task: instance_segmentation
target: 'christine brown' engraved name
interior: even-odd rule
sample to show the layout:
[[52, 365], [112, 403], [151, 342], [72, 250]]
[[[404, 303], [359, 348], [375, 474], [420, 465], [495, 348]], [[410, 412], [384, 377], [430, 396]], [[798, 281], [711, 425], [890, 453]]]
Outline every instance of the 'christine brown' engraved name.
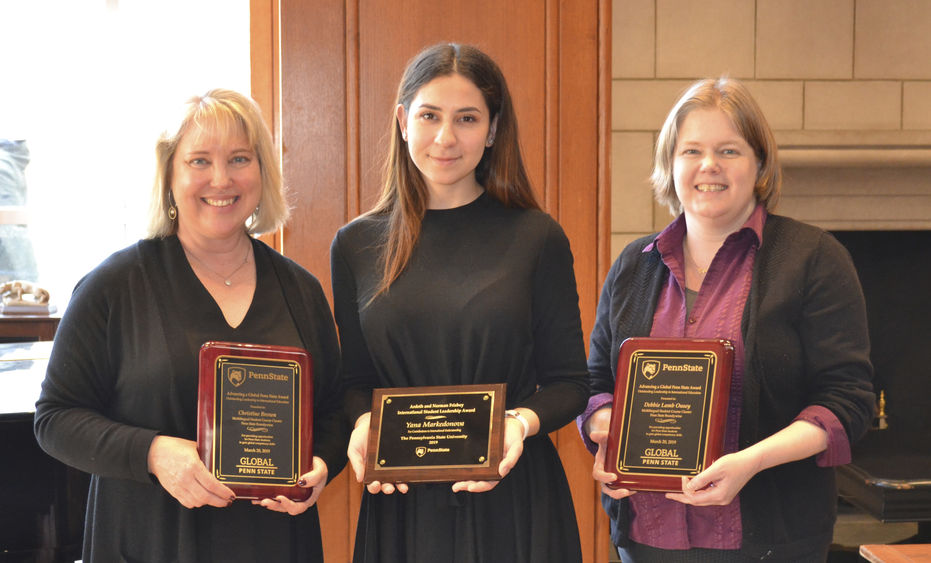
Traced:
[[[236, 413], [241, 416], [258, 417], [277, 417], [277, 413], [273, 413], [258, 411], [240, 410]], [[264, 408], [263, 406], [258, 408]]]

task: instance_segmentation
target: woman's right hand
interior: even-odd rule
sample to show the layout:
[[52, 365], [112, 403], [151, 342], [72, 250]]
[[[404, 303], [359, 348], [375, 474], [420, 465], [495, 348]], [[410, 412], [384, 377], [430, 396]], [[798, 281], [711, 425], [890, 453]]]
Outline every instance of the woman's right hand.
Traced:
[[[350, 437], [347, 453], [348, 458], [355, 475], [357, 482], [363, 482], [370, 424], [371, 413], [367, 412], [358, 418]], [[404, 483], [382, 483], [378, 481], [374, 481], [366, 485], [366, 489], [372, 494], [384, 493], [391, 494], [396, 490], [403, 494], [408, 492], [408, 485]]]
[[221, 483], [206, 469], [197, 451], [196, 442], [174, 437], [159, 435], [151, 443], [148, 454], [148, 471], [155, 475], [162, 487], [186, 508], [194, 508], [207, 505], [217, 507], [228, 507], [236, 497], [233, 491]]
[[598, 448], [596, 454], [592, 474], [594, 479], [602, 484], [601, 491], [610, 497], [616, 499], [626, 498], [636, 492], [625, 489], [616, 489], [608, 487], [607, 484], [614, 482], [619, 477], [615, 474], [604, 471], [607, 441], [609, 432], [606, 430], [591, 431], [590, 437], [592, 441], [598, 444]]
[[594, 479], [602, 484], [601, 488], [602, 492], [615, 499], [625, 498], [636, 492], [625, 489], [614, 489], [606, 485], [617, 480], [618, 475], [604, 471], [605, 464], [607, 443], [611, 414], [611, 408], [602, 408], [591, 415], [585, 427], [589, 434], [589, 438], [598, 446], [595, 456], [592, 474]]

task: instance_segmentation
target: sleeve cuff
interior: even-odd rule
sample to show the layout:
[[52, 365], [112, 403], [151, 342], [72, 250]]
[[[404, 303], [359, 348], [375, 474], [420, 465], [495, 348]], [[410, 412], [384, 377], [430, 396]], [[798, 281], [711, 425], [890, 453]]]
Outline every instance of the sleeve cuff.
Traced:
[[155, 476], [149, 472], [148, 463], [148, 457], [152, 442], [160, 433], [156, 431], [148, 429], [139, 429], [133, 437], [128, 451], [134, 452], [130, 458], [130, 470], [132, 479], [146, 483], [157, 482]]
[[614, 396], [610, 393], [600, 393], [590, 397], [586, 408], [584, 412], [578, 416], [576, 420], [578, 429], [584, 445], [588, 451], [594, 455], [597, 451], [597, 444], [591, 441], [583, 430], [585, 424], [594, 412], [612, 403]]
[[822, 428], [828, 435], [828, 444], [826, 449], [815, 456], [816, 464], [820, 467], [832, 467], [851, 463], [851, 447], [846, 431], [834, 413], [824, 406], [814, 405], [806, 407], [794, 420], [803, 420]]

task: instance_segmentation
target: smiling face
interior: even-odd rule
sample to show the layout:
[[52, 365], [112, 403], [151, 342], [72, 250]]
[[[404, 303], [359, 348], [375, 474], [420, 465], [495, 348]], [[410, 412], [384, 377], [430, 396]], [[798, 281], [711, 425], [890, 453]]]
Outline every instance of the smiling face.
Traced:
[[262, 187], [259, 161], [244, 131], [239, 126], [202, 128], [192, 125], [182, 136], [172, 160], [171, 189], [178, 211], [178, 234], [179, 238], [204, 242], [227, 239], [244, 234], [244, 222], [256, 210], [261, 196]]
[[494, 125], [484, 98], [478, 88], [468, 79], [458, 74], [436, 77], [419, 89], [407, 110], [401, 105], [397, 105], [397, 118], [411, 158], [423, 177], [429, 192], [428, 208], [460, 205], [474, 199], [482, 190], [475, 177], [475, 170], [494, 134]]
[[697, 222], [706, 227], [728, 233], [739, 229], [750, 216], [756, 204], [754, 189], [759, 167], [758, 160], [752, 148], [738, 132], [728, 116], [718, 108], [695, 109], [685, 117], [680, 126], [674, 154], [673, 171], [676, 195], [681, 203], [688, 222]]

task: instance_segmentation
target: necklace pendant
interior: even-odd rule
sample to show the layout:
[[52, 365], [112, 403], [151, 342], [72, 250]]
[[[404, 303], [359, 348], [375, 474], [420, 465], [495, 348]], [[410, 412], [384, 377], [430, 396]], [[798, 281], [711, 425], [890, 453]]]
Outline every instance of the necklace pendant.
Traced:
[[232, 284], [231, 280], [229, 279], [225, 279], [224, 282], [226, 286], [231, 286]]

